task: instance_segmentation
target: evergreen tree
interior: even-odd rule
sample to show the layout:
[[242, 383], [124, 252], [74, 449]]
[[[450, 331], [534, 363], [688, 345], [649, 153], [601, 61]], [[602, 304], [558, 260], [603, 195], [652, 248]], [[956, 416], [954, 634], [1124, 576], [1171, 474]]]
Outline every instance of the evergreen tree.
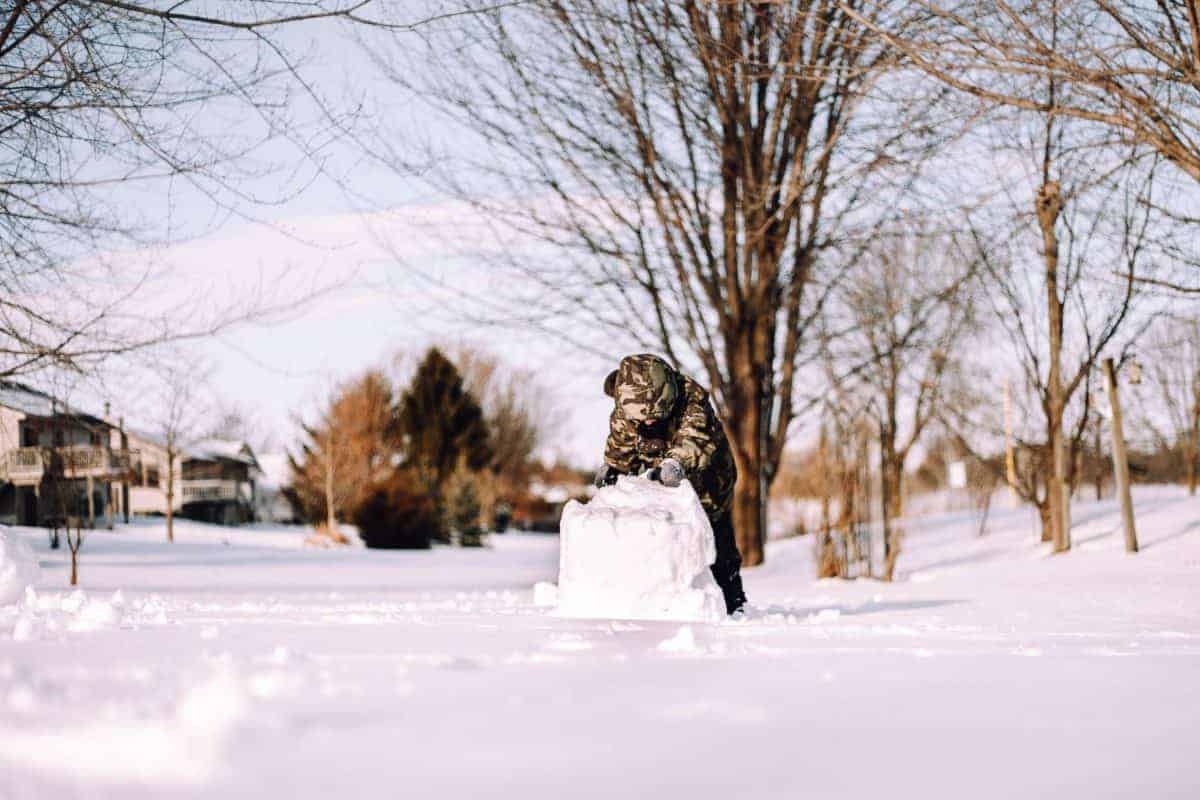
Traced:
[[[405, 455], [405, 466], [412, 469], [420, 485], [437, 511], [438, 520], [445, 520], [444, 486], [461, 461], [470, 471], [478, 471], [487, 465], [491, 456], [487, 426], [479, 403], [465, 388], [459, 370], [436, 348], [431, 348], [420, 363], [409, 389], [402, 394], [396, 419], [399, 436]], [[449, 540], [444, 524], [437, 537], [443, 541]]]
[[452, 478], [449, 490], [449, 524], [457, 531], [459, 544], [464, 547], [479, 547], [483, 545], [483, 532], [480, 525], [481, 505], [476, 487], [476, 474], [463, 469], [459, 469]]

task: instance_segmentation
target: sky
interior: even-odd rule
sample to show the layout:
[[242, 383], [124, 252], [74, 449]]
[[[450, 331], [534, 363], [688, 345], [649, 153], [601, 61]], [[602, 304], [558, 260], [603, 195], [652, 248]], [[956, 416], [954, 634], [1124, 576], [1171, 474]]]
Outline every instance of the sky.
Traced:
[[[463, 208], [436, 196], [419, 176], [383, 167], [347, 135], [321, 144], [322, 170], [316, 171], [287, 136], [278, 136], [252, 154], [261, 175], [238, 183], [237, 190], [214, 197], [203, 188], [179, 180], [145, 182], [117, 189], [112, 200], [141, 219], [153, 245], [110, 251], [103, 259], [159, 275], [151, 292], [138, 299], [150, 309], [186, 303], [200, 317], [220, 312], [260, 293], [266, 308], [315, 292], [315, 297], [293, 313], [267, 315], [258, 323], [237, 325], [210, 340], [188, 346], [187, 354], [212, 364], [207, 393], [219, 404], [246, 412], [276, 446], [296, 446], [296, 415], [308, 416], [333, 383], [393, 362], [398, 354], [413, 359], [431, 345], [472, 346], [489, 351], [514, 368], [533, 369], [563, 421], [549, 433], [541, 455], [591, 467], [600, 464], [611, 401], [601, 393], [602, 380], [623, 354], [614, 352], [610, 362], [524, 330], [466, 323], [452, 293], [431, 286], [427, 280], [479, 290], [500, 277], [463, 257], [461, 246], [481, 234]], [[305, 57], [305, 74], [334, 109], [361, 108], [358, 131], [414, 131], [418, 137], [442, 124], [379, 80], [354, 40], [339, 25], [323, 22], [296, 26], [281, 34], [281, 41]], [[136, 420], [144, 404], [135, 379], [124, 387], [109, 387], [115, 405]], [[303, 127], [324, 125], [311, 98], [296, 93], [291, 114]], [[256, 115], [243, 108], [241, 122], [248, 137], [255, 135]], [[229, 125], [238, 112], [221, 109], [220, 124]], [[440, 138], [449, 143], [454, 133], [439, 129]]]
[[[422, 279], [431, 275], [442, 285], [486, 292], [490, 281], [503, 279], [466, 255], [474, 241], [488, 239], [469, 210], [434, 193], [420, 175], [387, 168], [362, 147], [377, 134], [399, 153], [408, 141], [436, 141], [443, 149], [470, 148], [469, 139], [380, 79], [358, 43], [336, 24], [320, 23], [289, 28], [280, 40], [306, 57], [304, 72], [335, 109], [358, 109], [358, 142], [351, 135], [322, 142], [319, 155], [324, 170], [317, 173], [285, 135], [274, 137], [253, 153], [256, 164], [272, 167], [217, 199], [183, 181], [153, 182], [123, 188], [112, 197], [159, 232], [156, 246], [110, 253], [110, 258], [148, 267], [167, 277], [159, 302], [194, 301], [199, 313], [212, 313], [258, 292], [283, 301], [319, 286], [325, 289], [297, 312], [234, 327], [195, 349], [212, 364], [211, 392], [219, 401], [250, 413], [266, 437], [281, 445], [295, 445], [295, 415], [308, 413], [332, 383], [391, 362], [398, 353], [411, 359], [432, 344], [482, 346], [515, 367], [533, 369], [564, 421], [549, 435], [545, 456], [560, 456], [581, 466], [599, 465], [610, 402], [599, 389], [604, 376], [625, 353], [613, 352], [610, 359], [585, 354], [531, 331], [466, 323], [453, 293]], [[291, 99], [299, 130], [322, 126], [312, 99], [299, 92]], [[223, 109], [219, 124], [244, 125], [249, 137], [256, 123], [253, 113]]]
[[333, 384], [375, 367], [391, 368], [398, 356], [412, 360], [432, 345], [475, 347], [493, 353], [510, 367], [534, 371], [536, 384], [551, 394], [550, 404], [562, 413], [563, 426], [548, 432], [542, 457], [560, 457], [581, 466], [599, 464], [611, 401], [601, 391], [602, 380], [622, 354], [614, 353], [612, 363], [572, 350], [527, 331], [469, 324], [455, 313], [455, 298], [415, 277], [430, 274], [450, 284], [478, 287], [490, 279], [483, 268], [461, 263], [461, 258], [446, 249], [439, 229], [455, 210], [444, 206], [415, 204], [373, 214], [354, 212], [291, 215], [269, 223], [228, 224], [213, 234], [185, 243], [132, 254], [166, 270], [176, 292], [197, 292], [199, 305], [219, 306], [227, 299], [272, 286], [270, 300], [305, 295], [314, 286], [316, 295], [294, 312], [235, 327], [190, 347], [213, 367], [208, 382], [217, 403], [247, 411], [265, 436], [284, 446], [295, 442], [295, 415], [308, 415]]

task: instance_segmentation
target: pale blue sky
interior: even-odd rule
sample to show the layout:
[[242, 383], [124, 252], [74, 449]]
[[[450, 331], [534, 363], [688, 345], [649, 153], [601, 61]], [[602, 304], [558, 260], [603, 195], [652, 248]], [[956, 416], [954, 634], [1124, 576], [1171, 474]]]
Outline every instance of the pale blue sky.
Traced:
[[[327, 175], [315, 174], [287, 139], [278, 137], [254, 154], [255, 164], [274, 166], [264, 177], [237, 184], [240, 192], [273, 201], [258, 205], [224, 196], [218, 204], [201, 189], [178, 180], [133, 184], [113, 193], [112, 199], [140, 217], [160, 245], [113, 256], [123, 261], [148, 264], [170, 277], [153, 295], [152, 304], [194, 299], [200, 308], [217, 310], [263, 288], [279, 300], [302, 292], [305, 286], [339, 284], [300, 312], [264, 325], [242, 325], [195, 347], [213, 362], [212, 391], [218, 398], [254, 413], [270, 434], [286, 443], [294, 434], [291, 417], [304, 411], [336, 381], [390, 361], [397, 352], [417, 355], [431, 344], [471, 344], [488, 349], [512, 365], [542, 370], [554, 404], [566, 412], [562, 428], [552, 432], [547, 449], [582, 465], [599, 464], [610, 402], [599, 389], [610, 362], [567, 350], [561, 343], [520, 331], [470, 327], [454, 314], [453, 299], [412, 278], [418, 271], [477, 288], [488, 277], [481, 268], [463, 262], [445, 244], [451, 237], [460, 245], [472, 235], [462, 211], [437, 199], [421, 181], [377, 165], [351, 140], [329, 142], [320, 150]], [[364, 130], [379, 122], [419, 134], [434, 124], [380, 81], [345, 31], [336, 24], [320, 23], [289, 29], [283, 41], [306, 57], [305, 73], [334, 109], [364, 104]], [[243, 125], [250, 136], [259, 123], [244, 108], [215, 115], [213, 125]], [[319, 117], [311, 98], [296, 96], [292, 113], [301, 122]], [[442, 131], [448, 143], [454, 132]]]

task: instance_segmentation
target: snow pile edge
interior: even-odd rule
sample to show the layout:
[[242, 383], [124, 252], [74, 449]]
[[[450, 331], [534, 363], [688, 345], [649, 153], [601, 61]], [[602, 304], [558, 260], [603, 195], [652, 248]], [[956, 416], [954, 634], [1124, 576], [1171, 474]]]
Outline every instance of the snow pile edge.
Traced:
[[716, 556], [712, 529], [697, 496], [688, 481], [673, 489], [643, 478], [626, 476], [610, 487], [602, 488], [586, 505], [573, 500], [564, 508], [560, 528], [560, 560], [557, 614], [572, 617], [717, 622], [725, 617], [724, 599], [709, 570]]
[[11, 531], [0, 529], [0, 606], [15, 604], [23, 599], [26, 589], [36, 583], [40, 576], [40, 568], [36, 557], [29, 545]]

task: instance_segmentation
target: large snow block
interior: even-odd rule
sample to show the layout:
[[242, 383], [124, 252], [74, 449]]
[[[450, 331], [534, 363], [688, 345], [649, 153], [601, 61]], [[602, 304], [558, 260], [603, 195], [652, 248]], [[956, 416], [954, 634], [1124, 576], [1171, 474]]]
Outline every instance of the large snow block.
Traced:
[[716, 554], [712, 529], [695, 492], [687, 481], [673, 489], [640, 477], [621, 477], [615, 485], [603, 488], [586, 504], [570, 501], [563, 511], [560, 527], [560, 563], [557, 611], [563, 616], [686, 621], [719, 621], [726, 615], [723, 597], [709, 570]]
[[37, 582], [41, 571], [38, 562], [31, 548], [13, 532], [0, 530], [0, 606], [16, 603], [22, 599], [27, 588]]

